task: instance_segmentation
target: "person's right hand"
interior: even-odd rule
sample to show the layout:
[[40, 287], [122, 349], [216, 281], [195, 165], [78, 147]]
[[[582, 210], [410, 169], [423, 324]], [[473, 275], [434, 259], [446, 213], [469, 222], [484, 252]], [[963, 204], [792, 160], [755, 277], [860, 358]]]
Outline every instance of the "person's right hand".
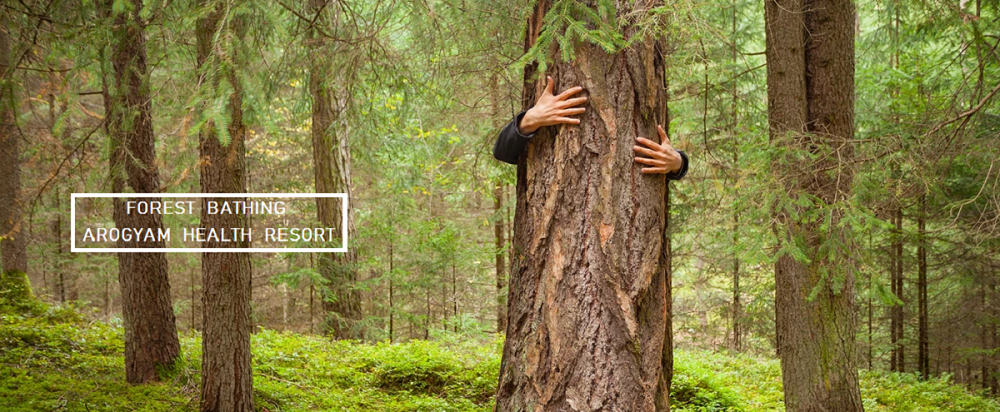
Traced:
[[518, 127], [520, 134], [531, 134], [541, 127], [560, 124], [580, 124], [580, 119], [569, 117], [586, 112], [584, 108], [578, 107], [587, 101], [587, 97], [569, 98], [584, 89], [578, 86], [569, 89], [558, 95], [553, 96], [554, 80], [549, 76], [547, 80], [547, 86], [535, 105], [525, 113]]

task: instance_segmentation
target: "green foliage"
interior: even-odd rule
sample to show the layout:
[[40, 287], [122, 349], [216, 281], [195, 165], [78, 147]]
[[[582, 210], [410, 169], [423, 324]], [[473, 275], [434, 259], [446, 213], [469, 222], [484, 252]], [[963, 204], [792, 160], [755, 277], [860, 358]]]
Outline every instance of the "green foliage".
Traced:
[[[400, 344], [330, 341], [321, 337], [261, 329], [252, 336], [255, 400], [259, 411], [280, 411], [490, 411], [500, 364], [501, 338], [491, 342], [476, 342], [468, 339], [416, 340]], [[0, 312], [0, 409], [7, 411], [65, 410], [70, 411], [197, 411], [197, 391], [200, 371], [201, 343], [197, 334], [182, 337], [183, 361], [159, 384], [131, 386], [125, 383], [122, 354], [124, 347], [122, 329], [100, 322], [85, 323], [74, 308], [48, 308], [42, 313], [30, 315], [8, 312]], [[744, 355], [682, 350], [675, 352], [675, 367], [671, 397], [672, 410], [680, 412], [753, 411], [783, 411], [780, 370], [777, 359]], [[913, 374], [863, 373], [861, 384], [866, 411], [915, 411], [1000, 412], [1000, 403], [970, 392], [945, 378], [920, 381]]]
[[698, 351], [679, 350], [675, 352], [675, 373], [672, 391], [672, 410], [685, 412], [726, 411], [743, 411], [750, 412], [784, 410], [781, 386], [780, 366], [777, 360], [740, 354], [727, 354]]
[[635, 10], [630, 13], [621, 12], [615, 3], [609, 0], [599, 0], [593, 6], [577, 0], [556, 0], [543, 17], [541, 30], [534, 44], [515, 62], [514, 67], [521, 68], [533, 63], [538, 63], [538, 72], [543, 73], [552, 61], [551, 50], [557, 44], [559, 52], [558, 57], [563, 61], [572, 61], [577, 43], [584, 42], [596, 45], [608, 53], [615, 53], [628, 47], [638, 41], [644, 40], [652, 36], [661, 36], [666, 32], [665, 15], [676, 11], [677, 5], [647, 10]]
[[[777, 359], [735, 354], [680, 350], [675, 353], [675, 373], [672, 397], [672, 410], [684, 412], [695, 411], [738, 411], [755, 412], [784, 410], [780, 366]], [[982, 394], [974, 393], [944, 377], [922, 381], [914, 374], [862, 371], [860, 383], [865, 410], [869, 412], [932, 412], [989, 412], [1000, 411], [1000, 403]]]
[[961, 412], [993, 412], [1000, 411], [1000, 403], [984, 394], [976, 395], [951, 381], [948, 375], [923, 381], [916, 374], [908, 373], [903, 374], [880, 371], [862, 373], [861, 386], [864, 404], [866, 412], [921, 412], [938, 411]]
[[30, 286], [27, 274], [19, 271], [5, 272], [0, 268], [0, 313], [37, 313], [45, 310], [42, 304], [35, 298]]

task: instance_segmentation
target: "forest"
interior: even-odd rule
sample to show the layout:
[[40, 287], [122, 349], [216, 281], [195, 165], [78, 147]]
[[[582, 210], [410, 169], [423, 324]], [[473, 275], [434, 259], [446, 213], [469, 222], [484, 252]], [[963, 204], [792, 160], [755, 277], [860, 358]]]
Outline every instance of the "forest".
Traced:
[[[529, 0], [0, 0], [0, 411], [794, 411], [1000, 411], [1000, 0]], [[74, 252], [82, 224], [113, 228], [243, 228], [260, 225], [315, 227], [343, 252]], [[290, 214], [206, 213], [209, 194], [343, 194], [298, 201]], [[523, 137], [525, 111], [551, 97], [574, 99], [580, 109]], [[659, 147], [683, 151], [683, 172], [645, 171], [637, 137]], [[86, 193], [147, 195], [192, 202], [141, 214], [125, 197], [79, 198]], [[177, 233], [154, 241], [115, 239], [112, 247], [185, 248]], [[522, 139], [511, 164], [500, 153], [505, 127]], [[232, 241], [237, 249], [261, 246], [246, 239]]]

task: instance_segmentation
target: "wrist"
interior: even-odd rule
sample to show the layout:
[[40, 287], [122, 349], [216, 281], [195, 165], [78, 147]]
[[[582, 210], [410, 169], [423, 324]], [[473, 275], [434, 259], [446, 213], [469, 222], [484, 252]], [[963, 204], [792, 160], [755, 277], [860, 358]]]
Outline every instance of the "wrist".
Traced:
[[520, 122], [517, 126], [519, 132], [523, 135], [528, 135], [534, 133], [539, 127], [534, 119], [533, 112], [533, 108], [527, 111], [521, 118]]

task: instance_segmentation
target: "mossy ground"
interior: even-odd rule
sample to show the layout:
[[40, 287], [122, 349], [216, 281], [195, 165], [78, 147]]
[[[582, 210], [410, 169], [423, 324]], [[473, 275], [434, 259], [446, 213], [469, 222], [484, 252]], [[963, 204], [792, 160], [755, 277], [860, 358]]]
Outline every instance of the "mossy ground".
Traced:
[[[260, 329], [253, 337], [254, 388], [257, 408], [262, 411], [491, 411], [502, 342], [453, 336], [434, 341], [412, 341], [400, 344], [336, 342], [320, 337]], [[21, 293], [16, 302], [0, 293], [0, 411], [164, 411], [177, 412], [197, 410], [201, 351], [198, 334], [182, 335], [183, 359], [178, 368], [158, 384], [133, 386], [124, 383], [123, 334], [120, 325], [89, 321], [72, 308], [53, 307], [35, 301]], [[783, 411], [779, 363], [775, 360], [745, 355], [679, 350], [676, 355], [672, 403], [674, 411], [688, 412], [725, 411]], [[999, 403], [973, 393], [942, 378], [922, 382], [910, 374], [862, 373], [862, 391], [867, 412], [912, 411], [1000, 412]]]

